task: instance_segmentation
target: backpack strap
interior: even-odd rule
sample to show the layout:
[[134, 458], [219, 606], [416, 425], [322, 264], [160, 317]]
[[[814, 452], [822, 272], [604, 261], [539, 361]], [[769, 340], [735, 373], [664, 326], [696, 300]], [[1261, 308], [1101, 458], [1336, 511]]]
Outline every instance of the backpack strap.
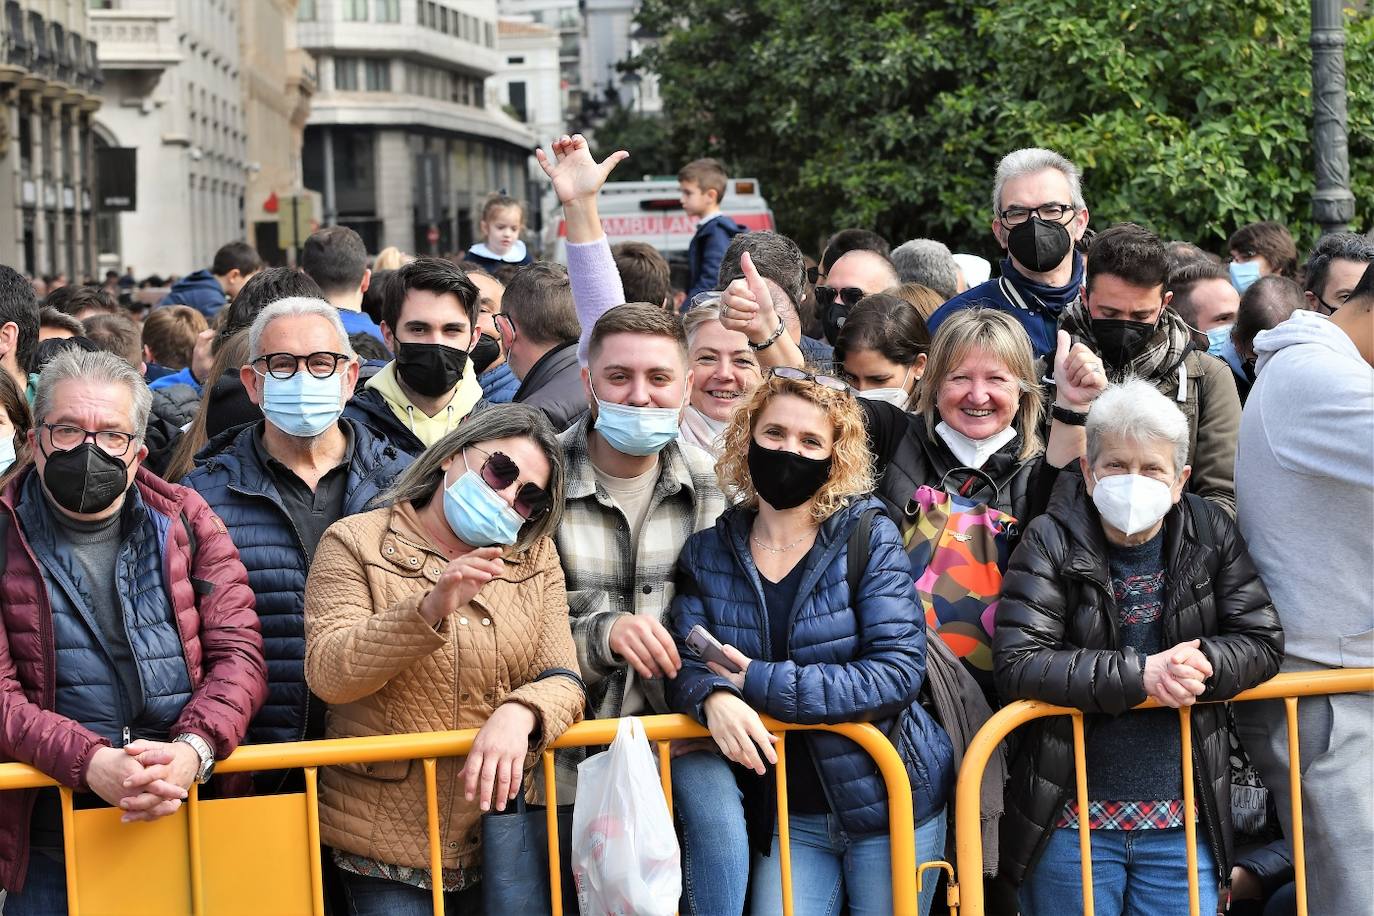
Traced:
[[[186, 513], [183, 509], [179, 514], [180, 521], [187, 535], [190, 560], [188, 564], [188, 571], [193, 566], [198, 547], [198, 538]], [[213, 593], [215, 586], [212, 582], [192, 576], [188, 576], [194, 592], [197, 596], [206, 596]]]
[[869, 557], [870, 535], [874, 517], [882, 510], [877, 507], [866, 509], [860, 516], [858, 523], [849, 538], [847, 546], [847, 579], [851, 602], [857, 594]]

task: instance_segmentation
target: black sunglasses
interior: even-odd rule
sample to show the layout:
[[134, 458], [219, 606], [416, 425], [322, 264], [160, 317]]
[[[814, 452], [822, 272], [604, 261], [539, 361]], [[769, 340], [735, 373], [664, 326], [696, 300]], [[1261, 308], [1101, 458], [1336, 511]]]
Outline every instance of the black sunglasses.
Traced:
[[[520, 468], [514, 461], [502, 452], [488, 452], [476, 446], [467, 446], [472, 449], [487, 456], [480, 470], [480, 474], [484, 482], [494, 490], [499, 492], [506, 489], [520, 477]], [[551, 499], [547, 491], [531, 483], [525, 483], [517, 492], [513, 505], [514, 510], [526, 520], [535, 518], [550, 510]]]
[[824, 308], [828, 308], [834, 304], [837, 298], [846, 306], [853, 308], [867, 295], [862, 289], [855, 287], [845, 287], [838, 289], [825, 285], [817, 285], [815, 289], [817, 303]]

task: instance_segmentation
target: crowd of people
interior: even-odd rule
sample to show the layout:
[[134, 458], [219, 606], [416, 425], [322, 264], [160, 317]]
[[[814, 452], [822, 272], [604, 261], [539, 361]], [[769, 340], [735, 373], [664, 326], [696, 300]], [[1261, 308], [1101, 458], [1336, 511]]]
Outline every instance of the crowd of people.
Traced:
[[[1014, 150], [991, 177], [990, 231], [1006, 253], [998, 268], [927, 238], [891, 243], [861, 227], [838, 230], [813, 262], [785, 235], [744, 231], [720, 211], [727, 173], [714, 159], [689, 162], [680, 175], [684, 211], [700, 220], [683, 283], [649, 245], [609, 245], [597, 212], [598, 193], [626, 153], [597, 162], [577, 135], [537, 155], [565, 212], [567, 267], [530, 256], [519, 202], [493, 196], [470, 259], [370, 255], [350, 228], [323, 227], [305, 242], [298, 267], [265, 267], [251, 247], [235, 241], [151, 304], [134, 300], [132, 272], [99, 286], [49, 288], [0, 266], [0, 752], [76, 790], [77, 807], [117, 806], [130, 823], [177, 812], [193, 783], [215, 796], [301, 791], [300, 771], [213, 776], [238, 745], [477, 728], [470, 755], [437, 762], [442, 873], [430, 873], [424, 768], [409, 760], [327, 767], [319, 777], [320, 835], [331, 909], [354, 914], [427, 913], [436, 880], [452, 913], [480, 912], [483, 814], [544, 793], [537, 756], [577, 720], [675, 712], [697, 719], [711, 736], [671, 746], [685, 914], [780, 913], [777, 744], [760, 717], [801, 724], [871, 721], [892, 741], [910, 776], [918, 860], [947, 859], [957, 760], [989, 711], [1014, 700], [1041, 700], [1086, 712], [1087, 810], [1079, 809], [1070, 721], [1039, 719], [1011, 738], [983, 800], [1001, 819], [986, 838], [989, 911], [1034, 915], [1081, 909], [1078, 826], [1088, 818], [1098, 913], [1187, 912], [1186, 822], [1195, 820], [1202, 912], [1293, 913], [1287, 732], [1282, 704], [1220, 702], [1283, 672], [1374, 666], [1374, 598], [1368, 584], [1374, 494], [1374, 242], [1351, 233], [1323, 236], [1302, 265], [1288, 230], [1273, 222], [1239, 227], [1220, 256], [1127, 222], [1092, 231], [1078, 167], [1049, 149]], [[892, 913], [886, 788], [874, 762], [849, 739], [822, 731], [786, 735], [793, 902], [799, 914]], [[1364, 873], [1374, 854], [1374, 729], [1365, 695], [1330, 695], [1299, 705], [1310, 912], [1369, 912], [1374, 904]], [[55, 789], [0, 792], [0, 880], [8, 916], [66, 911], [62, 816]], [[1177, 707], [1191, 710], [1195, 808], [1186, 810]], [[574, 799], [581, 751], [558, 752], [558, 798]], [[937, 883], [927, 876], [919, 910], [931, 912]], [[1124, 714], [1150, 697], [1167, 709]]]

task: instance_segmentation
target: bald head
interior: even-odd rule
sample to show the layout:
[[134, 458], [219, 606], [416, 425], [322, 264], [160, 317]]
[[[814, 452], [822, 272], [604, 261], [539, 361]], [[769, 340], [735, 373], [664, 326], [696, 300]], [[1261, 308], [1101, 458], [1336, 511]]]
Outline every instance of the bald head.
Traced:
[[846, 253], [836, 260], [827, 275], [825, 285], [837, 290], [849, 287], [859, 288], [868, 296], [901, 285], [897, 271], [888, 257], [875, 251], [858, 249]]

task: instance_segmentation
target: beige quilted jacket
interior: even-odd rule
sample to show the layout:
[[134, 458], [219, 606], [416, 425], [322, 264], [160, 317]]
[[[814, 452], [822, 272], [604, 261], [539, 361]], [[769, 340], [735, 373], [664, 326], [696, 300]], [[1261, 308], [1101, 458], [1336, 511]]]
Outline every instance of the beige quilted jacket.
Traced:
[[[448, 616], [437, 631], [419, 615], [418, 604], [433, 586], [447, 561], [430, 546], [412, 506], [405, 504], [355, 515], [328, 528], [315, 555], [305, 593], [306, 675], [310, 689], [328, 703], [327, 736], [332, 738], [481, 727], [499, 703], [520, 702], [535, 712], [537, 743], [527, 761], [526, 777], [541, 749], [581, 717], [586, 699], [572, 678], [553, 677], [534, 683], [535, 676], [550, 668], [578, 669], [576, 651], [570, 633], [563, 575], [552, 539], [543, 538], [522, 555], [507, 554], [503, 576], [488, 583], [469, 604]], [[320, 778], [320, 825], [323, 844], [386, 863], [421, 868], [429, 866], [423, 766], [419, 760], [325, 767]], [[480, 810], [465, 800], [459, 776], [465, 757], [438, 761], [438, 806], [444, 868], [472, 867], [480, 862]]]

